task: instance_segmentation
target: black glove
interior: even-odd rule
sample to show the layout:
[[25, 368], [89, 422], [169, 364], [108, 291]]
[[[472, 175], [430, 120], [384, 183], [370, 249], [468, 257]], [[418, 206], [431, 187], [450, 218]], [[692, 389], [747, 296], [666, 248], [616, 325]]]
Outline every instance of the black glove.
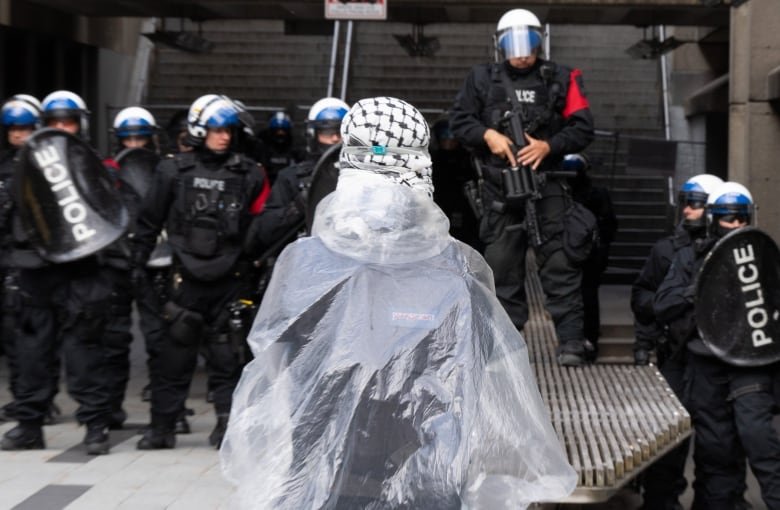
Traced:
[[634, 350], [634, 364], [637, 366], [645, 366], [649, 364], [650, 360], [650, 354], [648, 350], [642, 348], [638, 348]]

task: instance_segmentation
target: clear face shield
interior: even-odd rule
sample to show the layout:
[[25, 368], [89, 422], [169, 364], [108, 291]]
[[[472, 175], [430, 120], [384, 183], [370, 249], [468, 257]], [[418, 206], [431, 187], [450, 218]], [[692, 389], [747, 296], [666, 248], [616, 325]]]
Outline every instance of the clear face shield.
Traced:
[[[680, 191], [678, 195], [677, 209], [676, 213], [675, 224], [682, 224], [685, 229], [689, 231], [699, 229], [703, 229], [705, 225], [704, 213], [708, 195], [706, 193], [697, 191]], [[686, 207], [688, 210], [686, 215]]]
[[494, 35], [494, 43], [498, 62], [513, 58], [527, 57], [538, 53], [542, 45], [543, 35], [541, 28], [537, 27], [523, 26], [512, 26], [499, 31]]

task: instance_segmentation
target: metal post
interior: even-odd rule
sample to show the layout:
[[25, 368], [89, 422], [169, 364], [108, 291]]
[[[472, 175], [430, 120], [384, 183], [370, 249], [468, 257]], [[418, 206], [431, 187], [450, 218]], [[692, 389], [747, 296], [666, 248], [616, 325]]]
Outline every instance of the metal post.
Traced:
[[544, 39], [543, 43], [544, 53], [544, 58], [550, 61], [551, 57], [550, 52], [551, 50], [550, 45], [551, 37], [550, 39], [551, 24], [547, 23], [544, 28]]
[[338, 50], [338, 43], [340, 28], [340, 23], [338, 19], [334, 23], [334, 27], [332, 43], [331, 58], [329, 70], [329, 75], [326, 97], [332, 97], [334, 84], [336, 63]]
[[343, 64], [340, 99], [345, 102], [350, 63], [350, 58], [352, 41], [353, 27], [353, 21], [349, 19], [347, 26], [347, 31], [345, 45]]
[[[664, 131], [666, 140], [671, 140], [670, 116], [669, 93], [668, 64], [666, 53], [660, 56], [661, 73], [662, 77], [662, 98], [664, 121]], [[663, 42], [666, 38], [666, 33], [665, 26], [661, 25], [659, 28], [659, 39]]]

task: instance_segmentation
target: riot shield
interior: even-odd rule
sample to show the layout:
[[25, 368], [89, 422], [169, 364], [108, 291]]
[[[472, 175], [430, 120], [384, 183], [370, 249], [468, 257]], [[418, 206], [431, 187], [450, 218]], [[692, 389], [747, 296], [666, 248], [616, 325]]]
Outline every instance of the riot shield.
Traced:
[[92, 254], [112, 243], [125, 232], [129, 221], [128, 214], [113, 179], [91, 147], [71, 134], [55, 129], [43, 129], [32, 134], [21, 151], [14, 177], [16, 198], [22, 224], [32, 245], [44, 259], [56, 263], [69, 262]]
[[306, 224], [307, 232], [311, 232], [316, 207], [320, 200], [336, 189], [339, 172], [337, 164], [340, 156], [341, 144], [339, 143], [328, 148], [323, 154], [317, 162], [313, 170], [309, 187], [307, 191], [306, 210]]
[[761, 366], [780, 361], [780, 252], [771, 237], [758, 229], [746, 227], [732, 232], [719, 241], [707, 256], [697, 277], [696, 286], [696, 319], [701, 337], [707, 346], [722, 360], [735, 366]]
[[159, 162], [160, 158], [155, 152], [142, 148], [128, 148], [123, 150], [116, 156], [115, 160], [120, 168], [118, 176], [123, 186], [127, 186], [141, 201], [145, 197], [151, 185], [154, 170]]

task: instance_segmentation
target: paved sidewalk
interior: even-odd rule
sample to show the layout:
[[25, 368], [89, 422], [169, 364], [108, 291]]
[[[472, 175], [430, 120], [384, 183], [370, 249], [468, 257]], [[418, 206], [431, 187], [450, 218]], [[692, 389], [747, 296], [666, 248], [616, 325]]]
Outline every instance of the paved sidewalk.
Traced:
[[[213, 407], [205, 402], [205, 371], [198, 368], [187, 405], [195, 412], [189, 419], [193, 434], [178, 435], [176, 449], [157, 451], [138, 451], [135, 446], [139, 438], [138, 430], [149, 421], [148, 403], [140, 401], [140, 393], [147, 380], [143, 343], [136, 332], [132, 355], [133, 369], [125, 406], [129, 416], [125, 430], [111, 432], [112, 450], [105, 456], [87, 456], [81, 445], [85, 432], [72, 417], [77, 405], [65, 394], [64, 385], [55, 400], [63, 412], [55, 425], [44, 427], [47, 450], [15, 452], [0, 452], [0, 510], [105, 510], [109, 509], [138, 510], [174, 509], [187, 510], [210, 510], [227, 508], [231, 486], [222, 478], [216, 450], [208, 444], [208, 436], [215, 423]], [[9, 401], [8, 376], [4, 358], [0, 358], [0, 406]], [[0, 435], [15, 424], [0, 422]]]
[[[137, 430], [148, 422], [148, 403], [140, 401], [140, 391], [147, 381], [143, 344], [136, 330], [132, 358], [133, 370], [125, 406], [129, 415], [126, 430], [112, 432], [112, 450], [108, 456], [90, 457], [84, 453], [81, 444], [85, 430], [77, 425], [73, 417], [76, 405], [62, 390], [55, 400], [64, 412], [55, 425], [45, 427], [47, 450], [22, 452], [0, 452], [0, 510], [108, 510], [112, 509], [133, 510], [211, 510], [228, 508], [231, 487], [221, 476], [217, 453], [208, 443], [208, 436], [215, 423], [212, 407], [205, 402], [205, 371], [198, 368], [188, 402], [195, 414], [189, 418], [193, 434], [177, 436], [177, 447], [172, 450], [145, 452], [136, 450]], [[608, 284], [601, 289], [602, 323], [617, 325], [631, 324], [628, 308], [629, 287]], [[606, 503], [595, 505], [564, 505], [566, 509], [609, 510], [630, 510], [639, 508], [642, 500], [631, 490], [626, 488]], [[755, 479], [749, 475], [747, 498], [755, 510], [766, 509], [761, 502]], [[0, 406], [10, 400], [4, 359], [0, 357]], [[690, 486], [682, 498], [683, 508], [690, 508], [692, 493]], [[0, 422], [0, 435], [14, 425]], [[692, 481], [692, 462], [688, 461], [688, 480]]]

